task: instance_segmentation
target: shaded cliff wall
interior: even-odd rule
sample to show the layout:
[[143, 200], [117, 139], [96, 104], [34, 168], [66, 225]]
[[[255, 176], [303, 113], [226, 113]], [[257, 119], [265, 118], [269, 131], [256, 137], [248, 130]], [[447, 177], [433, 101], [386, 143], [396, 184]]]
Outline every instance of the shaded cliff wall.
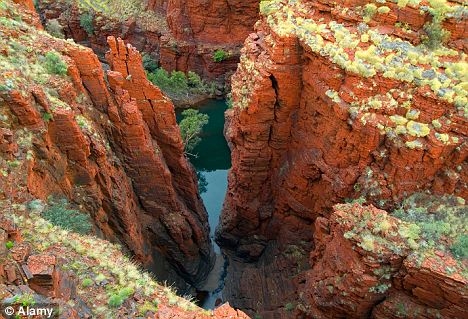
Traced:
[[205, 1], [181, 0], [169, 0], [167, 7], [167, 19], [169, 28], [176, 39], [183, 40], [194, 40], [201, 43], [229, 45], [232, 44], [241, 44], [245, 38], [251, 31], [258, 18], [258, 1], [252, 0], [227, 0]]
[[[12, 49], [1, 58], [9, 63], [3, 63], [1, 98], [2, 126], [1, 150], [6, 159], [17, 162], [20, 169], [2, 182], [2, 196], [22, 202], [32, 198], [46, 199], [49, 195], [66, 197], [82, 210], [89, 213], [103, 237], [123, 244], [141, 262], [159, 274], [183, 287], [188, 283], [195, 286], [203, 280], [213, 265], [213, 254], [209, 236], [207, 215], [198, 193], [195, 174], [185, 157], [172, 103], [155, 87], [146, 80], [139, 53], [134, 48], [110, 37], [111, 50], [108, 57], [114, 69], [108, 73], [109, 89], [98, 57], [89, 49], [41, 33], [23, 22], [20, 28], [3, 26], [2, 47], [11, 48], [12, 43], [22, 50]], [[66, 75], [57, 74], [44, 67], [44, 55], [48, 52], [53, 52], [66, 63]], [[26, 18], [33, 12], [20, 11]], [[14, 179], [19, 185], [8, 185]], [[14, 67], [18, 60], [23, 67]]]

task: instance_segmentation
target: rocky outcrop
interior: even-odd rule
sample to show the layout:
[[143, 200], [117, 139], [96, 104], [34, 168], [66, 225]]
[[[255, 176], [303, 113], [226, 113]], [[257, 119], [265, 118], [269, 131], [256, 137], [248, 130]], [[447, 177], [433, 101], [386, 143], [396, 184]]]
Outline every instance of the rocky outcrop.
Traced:
[[142, 67], [141, 56], [135, 48], [125, 45], [121, 39], [109, 38], [110, 49], [107, 58], [113, 71], [108, 72], [109, 85], [116, 97], [117, 107], [109, 111], [110, 119], [116, 128], [114, 131], [115, 139], [125, 157], [124, 161], [143, 209], [147, 213], [145, 225], [149, 231], [152, 244], [171, 256], [170, 261], [183, 273], [187, 273], [194, 283], [202, 281], [211, 270], [214, 260], [211, 244], [207, 236], [209, 234], [207, 214], [198, 193], [195, 173], [185, 157], [179, 130], [175, 118], [174, 106], [159, 90], [148, 81]]
[[[35, 69], [27, 72], [8, 63], [3, 64], [0, 95], [2, 122], [1, 127], [2, 181], [2, 196], [21, 203], [35, 198], [46, 200], [51, 197], [64, 197], [92, 217], [98, 234], [110, 240], [122, 243], [133, 256], [162, 279], [173, 282], [184, 291], [199, 284], [213, 267], [214, 259], [209, 234], [207, 215], [198, 193], [195, 174], [184, 155], [180, 133], [175, 120], [174, 106], [160, 91], [146, 80], [140, 55], [132, 46], [127, 46], [120, 40], [110, 39], [111, 49], [108, 56], [112, 68], [106, 80], [99, 60], [91, 50], [38, 32], [24, 22], [19, 30], [5, 26], [2, 30], [6, 40], [32, 47], [30, 56], [21, 51], [11, 52], [26, 65], [38, 65]], [[28, 11], [9, 3], [8, 12], [17, 16], [30, 15]], [[51, 52], [50, 65], [44, 66], [46, 52]], [[56, 68], [66, 65], [67, 75]], [[34, 82], [38, 77], [46, 80]]]
[[[23, 306], [46, 305], [60, 311], [56, 318], [84, 318], [112, 316], [112, 318], [143, 317], [200, 319], [211, 318], [227, 319], [248, 318], [243, 312], [232, 308], [227, 303], [217, 308], [211, 315], [186, 300], [175, 295], [171, 289], [158, 284], [144, 272], [140, 270], [114, 246], [108, 242], [94, 237], [86, 237], [57, 228], [47, 223], [38, 215], [45, 206], [36, 201], [34, 205], [16, 205], [8, 216], [0, 215], [0, 309], [4, 314], [7, 307], [12, 307], [17, 311]], [[4, 210], [10, 208], [7, 202], [0, 200], [0, 207]], [[2, 318], [11, 318], [2, 314]]]
[[[405, 232], [407, 224], [373, 207], [363, 207], [355, 203], [354, 205], [337, 205], [329, 219], [318, 217], [315, 223], [315, 249], [311, 255], [313, 267], [308, 273], [303, 295], [308, 317], [317, 318], [461, 318], [468, 316], [464, 305], [467, 301], [468, 295], [465, 287], [468, 280], [461, 273], [463, 266], [445, 253], [437, 251], [432, 255], [412, 249]], [[364, 228], [358, 223], [365, 223]]]
[[[460, 77], [451, 71], [455, 65], [467, 65], [463, 53], [448, 48], [461, 48], [459, 35], [454, 32], [442, 54], [438, 56], [430, 50], [414, 44], [424, 40], [425, 32], [421, 29], [431, 18], [431, 13], [423, 11], [424, 21], [414, 20], [408, 23], [418, 30], [410, 42], [400, 41], [401, 28], [395, 25], [394, 15], [411, 18], [415, 10], [412, 6], [397, 8], [391, 2], [386, 8], [376, 2], [372, 17], [362, 1], [333, 3], [328, 1], [264, 1], [261, 5], [262, 18], [256, 25], [256, 32], [248, 37], [242, 50], [241, 62], [232, 80], [233, 109], [227, 112], [225, 134], [231, 148], [233, 166], [229, 175], [229, 185], [216, 240], [231, 254], [231, 258], [262, 264], [271, 245], [279, 245], [281, 252], [294, 244], [308, 252], [314, 248], [314, 223], [318, 216], [329, 216], [333, 205], [349, 199], [363, 197], [370, 203], [389, 210], [412, 193], [423, 190], [435, 194], [454, 194], [466, 199], [468, 195], [465, 170], [467, 153], [466, 108], [466, 90], [461, 88]], [[446, 81], [447, 92], [453, 91], [451, 98], [440, 91], [439, 81]], [[259, 308], [253, 302], [246, 306], [243, 297], [237, 302], [254, 311]], [[393, 59], [400, 51], [400, 45], [410, 54]], [[442, 68], [430, 66], [430, 59], [436, 59]], [[268, 312], [274, 305], [259, 309], [260, 313]], [[241, 266], [237, 271], [237, 281], [243, 274]], [[291, 275], [278, 273], [275, 277]], [[259, 277], [268, 276], [260, 271]]]

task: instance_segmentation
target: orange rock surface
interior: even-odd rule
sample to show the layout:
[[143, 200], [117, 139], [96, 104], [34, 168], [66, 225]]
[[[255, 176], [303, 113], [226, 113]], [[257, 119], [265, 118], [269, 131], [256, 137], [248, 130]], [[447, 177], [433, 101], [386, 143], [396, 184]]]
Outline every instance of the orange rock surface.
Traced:
[[[352, 9], [366, 2], [348, 1], [336, 3], [329, 1], [291, 1], [277, 16], [280, 22], [265, 14], [256, 25], [256, 32], [249, 35], [242, 50], [241, 62], [232, 80], [233, 109], [227, 112], [225, 134], [232, 152], [232, 168], [229, 175], [229, 184], [216, 241], [226, 249], [234, 260], [255, 261], [258, 277], [289, 277], [290, 273], [278, 271], [275, 275], [264, 271], [265, 252], [275, 243], [284, 252], [293, 245], [310, 252], [315, 244], [316, 219], [321, 216], [329, 217], [334, 204], [362, 196], [378, 207], [391, 210], [402, 200], [413, 193], [425, 190], [433, 194], [454, 194], [468, 200], [466, 167], [468, 151], [466, 145], [468, 129], [466, 117], [459, 108], [434, 94], [429, 88], [376, 74], [367, 77], [345, 70], [317, 49], [313, 49], [301, 38], [314, 33], [312, 28], [300, 30], [300, 21], [314, 18], [317, 24], [338, 21], [355, 33], [362, 16], [352, 16]], [[397, 100], [400, 95], [412, 94], [411, 108], [420, 122], [431, 128], [426, 137], [418, 138], [411, 134], [393, 135], [384, 130], [397, 126], [390, 119], [397, 115], [411, 120], [408, 108], [388, 105], [384, 100], [379, 108], [358, 109], [354, 115], [352, 106], [379, 96], [390, 96]], [[266, 318], [289, 318], [293, 315], [279, 309], [289, 300], [283, 298], [283, 304], [255, 304], [255, 288], [245, 289], [243, 297], [228, 288], [232, 304], [259, 311]], [[385, 16], [376, 14], [367, 27], [397, 38], [401, 36], [392, 17], [395, 11], [409, 20], [414, 13], [412, 8], [397, 9], [390, 3], [391, 11]], [[352, 308], [357, 318], [369, 316], [367, 304], [376, 302], [371, 298]], [[250, 270], [250, 265], [230, 271], [233, 285]], [[465, 49], [458, 34], [454, 32], [447, 45], [453, 48]], [[351, 247], [339, 246], [341, 258], [353, 258]], [[299, 284], [294, 287], [281, 286], [280, 290], [290, 289], [289, 295], [298, 294], [301, 275], [297, 273]], [[420, 33], [423, 22], [416, 19], [408, 23]], [[324, 32], [322, 36], [323, 43], [334, 43], [335, 37]], [[331, 302], [325, 286], [319, 293], [324, 302]], [[441, 134], [454, 137], [453, 143], [440, 141]], [[312, 283], [307, 289], [316, 289]], [[289, 1], [275, 1], [284, 4]], [[297, 33], [292, 32], [297, 25]]]
[[[109, 39], [111, 50], [107, 56], [112, 69], [105, 80], [104, 72], [97, 57], [91, 50], [38, 32], [34, 37], [36, 56], [54, 49], [67, 64], [67, 76], [50, 75], [46, 83], [37, 84], [23, 80], [17, 89], [1, 91], [3, 124], [1, 129], [0, 150], [9, 160], [15, 161], [18, 173], [9, 168], [3, 171], [8, 177], [1, 180], [2, 197], [21, 202], [35, 198], [45, 200], [50, 196], [65, 197], [91, 215], [99, 234], [110, 240], [120, 242], [142, 263], [164, 279], [176, 282], [179, 287], [196, 286], [204, 280], [213, 265], [214, 257], [209, 236], [207, 213], [199, 196], [195, 174], [184, 154], [179, 129], [176, 123], [173, 103], [146, 79], [139, 53], [133, 47], [113, 38]], [[35, 29], [25, 27], [19, 30], [2, 29], [7, 39], [27, 38]], [[17, 79], [25, 75], [18, 69]], [[24, 16], [30, 16], [30, 11], [23, 11]]]
[[258, 18], [258, 1], [252, 0], [213, 1], [174, 0], [176, 1], [169, 1], [167, 7], [167, 19], [169, 27], [176, 39], [187, 40], [194, 40], [201, 43], [229, 45], [242, 43], [247, 35], [251, 32], [253, 26]]
[[[321, 217], [316, 219], [314, 236], [316, 248], [311, 255], [312, 270], [308, 271], [305, 287], [303, 291], [304, 303], [308, 305], [307, 316], [314, 318], [465, 318], [468, 314], [465, 304], [468, 300], [467, 279], [457, 274], [457, 263], [453, 258], [446, 256], [420, 257], [410, 256], [410, 249], [401, 235], [391, 237], [392, 229], [398, 229], [399, 221], [395, 217], [387, 217], [387, 212], [371, 207], [356, 205], [337, 205], [329, 219]], [[389, 228], [382, 236], [390, 246], [377, 246], [372, 250], [350, 235], [357, 222], [365, 220], [372, 227], [378, 227], [385, 218]], [[452, 274], [445, 270], [454, 266]], [[424, 258], [421, 266], [418, 258]], [[444, 267], [438, 269], [440, 262]]]

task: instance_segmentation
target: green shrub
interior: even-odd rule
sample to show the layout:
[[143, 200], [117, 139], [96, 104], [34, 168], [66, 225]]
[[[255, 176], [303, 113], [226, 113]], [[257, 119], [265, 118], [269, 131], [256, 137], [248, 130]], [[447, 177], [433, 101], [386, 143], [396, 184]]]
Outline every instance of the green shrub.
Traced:
[[131, 296], [134, 292], [133, 288], [128, 287], [124, 287], [117, 293], [111, 295], [108, 302], [109, 306], [116, 308], [122, 305], [125, 300]]
[[290, 302], [288, 303], [284, 306], [284, 307], [286, 311], [290, 312], [294, 310], [295, 308], [294, 304]]
[[48, 73], [53, 74], [61, 75], [65, 75], [67, 74], [67, 70], [68, 68], [66, 63], [61, 59], [60, 55], [54, 52], [49, 52], [45, 54], [44, 65]]
[[63, 39], [65, 38], [63, 30], [63, 28], [60, 24], [57, 19], [50, 19], [52, 20], [48, 20], [45, 27], [46, 31], [51, 35], [57, 38]]
[[423, 43], [428, 49], [434, 50], [440, 47], [450, 36], [450, 32], [444, 29], [443, 29], [441, 21], [437, 21], [439, 20], [434, 18], [431, 22], [426, 23], [423, 28], [426, 34], [423, 39]]
[[9, 249], [13, 248], [14, 244], [15, 243], [11, 241], [7, 241], [5, 244], [5, 246], [8, 250]]
[[92, 279], [88, 278], [85, 278], [82, 282], [82, 287], [85, 288], [90, 287], [94, 283]]
[[14, 296], [13, 300], [14, 304], [19, 304], [23, 306], [24, 307], [26, 307], [34, 305], [36, 302], [34, 296], [30, 293], [24, 293], [26, 294], [16, 295]]
[[464, 258], [462, 259], [468, 258], [468, 235], [466, 234], [460, 234], [455, 240], [451, 247], [451, 250], [454, 255], [459, 258]]
[[369, 22], [375, 14], [377, 11], [377, 7], [376, 5], [372, 3], [369, 3], [365, 5], [363, 11], [363, 21], [365, 22]]
[[229, 56], [228, 52], [225, 51], [221, 49], [217, 49], [213, 54], [213, 58], [214, 62], [220, 62], [226, 60]]
[[66, 200], [58, 200], [60, 201], [48, 203], [49, 205], [42, 213], [42, 217], [47, 220], [51, 222], [52, 224], [74, 232], [82, 234], [86, 234], [90, 233], [92, 229], [92, 225], [90, 219], [88, 215], [77, 210], [69, 209], [68, 204]]
[[172, 71], [170, 74], [162, 68], [158, 68], [153, 72], [147, 72], [147, 79], [157, 86], [166, 94], [171, 98], [175, 98], [184, 96], [188, 96], [188, 94], [212, 94], [212, 88], [203, 81], [197, 73], [190, 71], [186, 75], [180, 71]]
[[45, 122], [48, 122], [53, 119], [53, 115], [51, 113], [45, 112], [42, 117]]
[[93, 23], [94, 17], [92, 13], [88, 12], [87, 12], [80, 15], [80, 25], [86, 32], [89, 36], [93, 35], [94, 33], [94, 27]]
[[125, 300], [125, 299], [121, 297], [121, 296], [117, 294], [112, 294], [114, 295], [111, 295], [108, 301], [108, 305], [113, 308], [117, 308], [121, 306]]
[[184, 73], [180, 71], [173, 71], [170, 78], [172, 87], [177, 91], [188, 91], [188, 84], [187, 79]]
[[152, 73], [150, 72], [154, 72], [158, 69], [158, 65], [156, 61], [148, 54], [147, 53], [143, 53], [142, 55], [142, 59], [143, 65], [146, 71]]
[[204, 84], [202, 80], [198, 74], [194, 72], [190, 71], [187, 74], [187, 82], [188, 86], [194, 88], [198, 88], [204, 86]]

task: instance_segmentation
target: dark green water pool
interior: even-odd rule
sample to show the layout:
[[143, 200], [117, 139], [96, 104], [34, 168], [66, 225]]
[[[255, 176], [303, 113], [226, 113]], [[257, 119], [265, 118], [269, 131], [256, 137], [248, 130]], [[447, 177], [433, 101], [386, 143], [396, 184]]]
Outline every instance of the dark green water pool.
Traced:
[[[189, 157], [196, 170], [199, 179], [200, 191], [201, 195], [209, 216], [209, 221], [212, 239], [213, 239], [215, 229], [218, 224], [219, 218], [227, 188], [227, 176], [228, 170], [231, 166], [230, 151], [223, 134], [224, 122], [224, 113], [227, 108], [227, 103], [223, 100], [210, 100], [197, 107], [200, 112], [209, 115], [209, 123], [203, 127], [202, 139], [193, 152], [198, 157]], [[182, 110], [176, 110], [177, 119], [178, 123], [182, 118], [181, 114]], [[219, 253], [219, 248], [215, 245], [216, 252]]]

